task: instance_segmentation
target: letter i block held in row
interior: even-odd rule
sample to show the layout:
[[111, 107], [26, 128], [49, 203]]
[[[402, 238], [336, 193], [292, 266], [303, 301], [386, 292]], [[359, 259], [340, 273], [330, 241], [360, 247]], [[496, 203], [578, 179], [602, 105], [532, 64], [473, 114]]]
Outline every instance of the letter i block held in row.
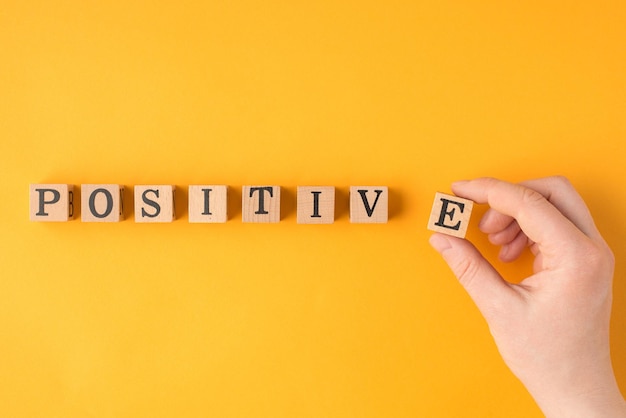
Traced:
[[124, 206], [123, 202], [124, 186], [116, 184], [81, 184], [81, 222], [119, 222], [124, 219]]
[[465, 237], [473, 207], [473, 201], [455, 196], [437, 192], [434, 201], [427, 229], [434, 231], [462, 238]]
[[134, 187], [135, 207], [135, 222], [140, 223], [159, 223], [172, 222], [175, 218], [175, 209], [174, 200], [176, 187], [172, 185], [140, 185]]
[[243, 186], [242, 193], [242, 222], [247, 223], [276, 223], [280, 222], [280, 186]]
[[74, 218], [74, 186], [69, 184], [31, 184], [29, 196], [30, 198], [30, 221], [59, 222], [67, 221]]
[[317, 187], [307, 186], [297, 187], [297, 224], [330, 224], [334, 223], [335, 202], [335, 187], [331, 186], [321, 186]]
[[350, 223], [387, 223], [388, 219], [388, 187], [384, 186], [350, 186]]
[[190, 223], [223, 223], [227, 221], [227, 195], [228, 187], [225, 185], [190, 185], [188, 191], [188, 219]]

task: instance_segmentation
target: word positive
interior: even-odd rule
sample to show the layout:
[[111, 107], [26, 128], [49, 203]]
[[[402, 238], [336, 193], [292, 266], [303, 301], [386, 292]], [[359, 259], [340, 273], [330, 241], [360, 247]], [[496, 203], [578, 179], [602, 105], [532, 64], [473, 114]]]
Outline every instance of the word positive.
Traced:
[[[30, 221], [63, 222], [73, 219], [75, 211], [74, 186], [70, 184], [30, 184]], [[116, 184], [82, 184], [80, 188], [81, 194], [81, 222], [121, 222], [124, 218], [124, 186]], [[175, 201], [176, 185], [136, 185], [134, 189], [134, 222], [139, 223], [162, 223], [171, 222], [176, 219]], [[190, 185], [188, 189], [188, 222], [193, 223], [225, 223], [228, 219], [228, 185]], [[242, 223], [278, 223], [281, 219], [281, 187], [274, 185], [242, 186]], [[297, 224], [333, 224], [335, 216], [335, 186], [304, 186], [297, 188]], [[350, 223], [386, 223], [388, 219], [388, 186], [350, 186]]]

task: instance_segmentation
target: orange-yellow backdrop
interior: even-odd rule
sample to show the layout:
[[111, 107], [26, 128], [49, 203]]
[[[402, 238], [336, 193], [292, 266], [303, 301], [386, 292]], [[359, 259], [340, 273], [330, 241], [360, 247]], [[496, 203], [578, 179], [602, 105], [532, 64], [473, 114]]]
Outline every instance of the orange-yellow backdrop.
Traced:
[[[0, 160], [2, 199], [0, 214], [0, 416], [14, 417], [538, 417], [541, 413], [525, 390], [501, 362], [482, 317], [441, 260], [428, 245], [425, 225], [435, 190], [448, 191], [452, 180], [488, 175], [515, 181], [558, 173], [569, 176], [582, 193], [618, 258], [611, 345], [619, 384], [626, 389], [626, 222], [626, 159], [626, 7], [622, 1], [531, 1], [527, 2], [407, 1], [65, 1], [4, 0], [0, 8]], [[184, 190], [178, 197], [179, 219], [171, 224], [134, 224], [130, 204], [126, 221], [116, 224], [28, 222], [28, 184], [45, 182], [145, 184], [175, 184]], [[185, 186], [199, 183], [231, 185], [230, 220], [218, 226], [187, 223]], [[284, 192], [282, 222], [274, 225], [240, 224], [240, 187], [245, 184], [280, 184]], [[389, 185], [391, 219], [387, 225], [350, 225], [347, 210], [347, 187], [359, 184]], [[337, 222], [327, 227], [295, 224], [295, 187], [314, 184], [338, 187]], [[495, 250], [475, 228], [483, 207], [476, 210], [469, 236], [512, 281], [530, 272], [529, 255], [516, 267], [497, 263]]]

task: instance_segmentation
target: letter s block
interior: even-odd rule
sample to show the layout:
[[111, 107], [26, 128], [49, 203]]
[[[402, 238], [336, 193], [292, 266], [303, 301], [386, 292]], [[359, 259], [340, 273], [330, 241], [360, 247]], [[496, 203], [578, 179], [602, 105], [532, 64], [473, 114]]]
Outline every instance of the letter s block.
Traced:
[[175, 185], [139, 185], [134, 187], [135, 207], [135, 223], [159, 223], [172, 222], [175, 218], [175, 207], [174, 203], [175, 191]]
[[81, 184], [81, 222], [118, 222], [124, 219], [123, 211], [124, 207], [123, 200], [124, 186], [115, 184]]
[[434, 201], [427, 228], [430, 230], [462, 238], [465, 237], [471, 214], [473, 207], [473, 201], [455, 196], [436, 192]]
[[64, 222], [74, 218], [74, 186], [70, 184], [30, 184], [30, 221], [58, 222]]

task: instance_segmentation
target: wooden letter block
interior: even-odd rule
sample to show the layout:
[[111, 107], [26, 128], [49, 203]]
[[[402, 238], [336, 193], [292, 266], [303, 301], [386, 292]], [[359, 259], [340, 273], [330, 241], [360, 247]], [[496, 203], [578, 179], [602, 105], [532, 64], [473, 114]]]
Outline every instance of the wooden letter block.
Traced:
[[465, 237], [471, 214], [473, 207], [473, 201], [455, 196], [436, 192], [435, 199], [432, 208], [428, 225], [428, 229], [434, 231], [462, 238]]
[[350, 186], [350, 223], [387, 223], [388, 219], [388, 187], [384, 186]]
[[332, 224], [334, 221], [335, 205], [335, 188], [332, 186], [323, 186], [317, 187], [303, 186], [297, 188], [297, 224]]
[[224, 185], [190, 185], [188, 191], [188, 215], [190, 223], [223, 223], [227, 221], [227, 193], [228, 187]]
[[31, 184], [29, 196], [30, 198], [30, 221], [63, 222], [74, 218], [74, 186], [70, 184]]
[[276, 223], [280, 222], [280, 186], [243, 186], [242, 193], [242, 221], [245, 223]]
[[134, 187], [135, 205], [135, 222], [140, 223], [155, 223], [172, 222], [175, 218], [175, 208], [174, 204], [175, 186], [171, 185], [140, 185]]
[[81, 222], [118, 222], [124, 219], [123, 209], [124, 210], [123, 200], [124, 186], [116, 184], [83, 184], [81, 187]]

